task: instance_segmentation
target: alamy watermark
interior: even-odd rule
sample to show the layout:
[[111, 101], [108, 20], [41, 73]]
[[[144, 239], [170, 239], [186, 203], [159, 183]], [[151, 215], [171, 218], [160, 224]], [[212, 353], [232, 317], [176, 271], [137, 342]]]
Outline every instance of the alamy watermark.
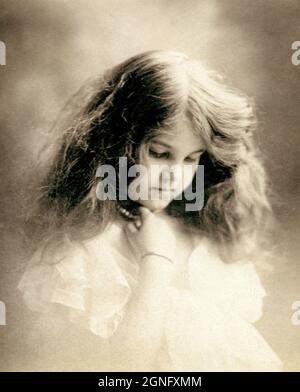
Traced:
[[6, 325], [6, 307], [4, 302], [0, 301], [0, 326], [2, 326]]
[[[95, 176], [101, 178], [96, 189], [96, 195], [99, 200], [126, 200], [129, 198], [134, 201], [141, 200], [182, 200], [183, 194], [186, 201], [192, 201], [185, 204], [185, 211], [198, 211], [202, 209], [204, 204], [204, 165], [151, 165], [150, 168], [140, 164], [133, 165], [127, 168], [127, 157], [119, 157], [119, 171], [118, 179], [115, 167], [111, 165], [99, 165]], [[192, 180], [195, 176], [195, 190], [192, 189]], [[128, 178], [134, 178], [134, 180], [128, 184]]]
[[300, 41], [294, 41], [292, 44], [291, 48], [294, 52], [291, 58], [292, 64], [298, 66], [300, 63]]
[[293, 312], [291, 319], [291, 323], [295, 326], [300, 326], [300, 300], [298, 301], [293, 302], [292, 306], [292, 310], [294, 310], [294, 314]]
[[4, 42], [2, 41], [0, 41], [0, 65], [6, 65], [6, 46]]

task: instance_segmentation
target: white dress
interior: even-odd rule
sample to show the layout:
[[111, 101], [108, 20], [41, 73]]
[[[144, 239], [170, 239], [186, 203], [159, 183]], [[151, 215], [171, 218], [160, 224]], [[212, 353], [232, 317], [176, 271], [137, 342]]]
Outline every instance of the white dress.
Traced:
[[[239, 264], [225, 264], [216, 254], [207, 239], [201, 239], [196, 245], [188, 260], [187, 266], [189, 289], [184, 289], [173, 286], [168, 287], [169, 305], [164, 324], [164, 335], [163, 343], [152, 368], [144, 370], [171, 371], [282, 371], [281, 361], [253, 324], [262, 316], [263, 299], [266, 294], [257, 274], [253, 263]], [[120, 225], [112, 222], [103, 234], [81, 244], [70, 242], [66, 254], [50, 254], [39, 249], [33, 256], [18, 286], [27, 305], [53, 322], [53, 308], [58, 305], [60, 313], [65, 321], [64, 328], [71, 333], [72, 328], [78, 328], [93, 339], [87, 352], [84, 348], [84, 338], [76, 338], [85, 358], [77, 358], [77, 367], [66, 364], [58, 369], [65, 370], [83, 369], [82, 364], [91, 362], [92, 366], [86, 365], [86, 370], [114, 370], [109, 367], [109, 346], [104, 343], [113, 335], [124, 316], [128, 302], [138, 282], [139, 265], [128, 247]], [[45, 364], [40, 370], [53, 370]], [[93, 358], [91, 350], [99, 351]]]

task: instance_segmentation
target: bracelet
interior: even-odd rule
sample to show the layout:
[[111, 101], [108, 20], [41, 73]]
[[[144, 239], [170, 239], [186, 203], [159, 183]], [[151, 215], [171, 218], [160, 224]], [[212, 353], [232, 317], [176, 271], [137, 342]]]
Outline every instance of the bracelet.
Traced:
[[152, 252], [146, 252], [148, 253], [144, 253], [141, 257], [140, 260], [142, 260], [145, 256], [150, 255], [154, 255], [162, 257], [169, 261], [172, 264], [174, 264], [174, 261], [170, 258], [164, 255], [158, 253]]

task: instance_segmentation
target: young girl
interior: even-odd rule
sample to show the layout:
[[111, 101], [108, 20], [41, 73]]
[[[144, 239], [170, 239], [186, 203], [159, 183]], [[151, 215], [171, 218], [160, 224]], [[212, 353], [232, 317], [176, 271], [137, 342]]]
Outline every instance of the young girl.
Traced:
[[[252, 105], [247, 97], [223, 84], [222, 78], [181, 53], [164, 51], [150, 51], [133, 57], [111, 69], [89, 86], [84, 97], [80, 94], [71, 105], [76, 111], [62, 128], [39, 186], [38, 209], [30, 218], [38, 245], [19, 284], [27, 304], [38, 315], [27, 341], [34, 353], [27, 366], [44, 370], [203, 371], [280, 371], [282, 366], [278, 357], [253, 325], [262, 315], [263, 299], [266, 293], [258, 277], [254, 263], [262, 247], [271, 211], [266, 192], [266, 177], [254, 137], [256, 123]], [[116, 199], [100, 198], [97, 188], [103, 179], [96, 173], [99, 167], [109, 165], [120, 175], [119, 157], [126, 157], [129, 167], [142, 163], [150, 177], [128, 178], [127, 199], [119, 197], [120, 183], [115, 183]], [[196, 179], [198, 165], [204, 165], [204, 188], [202, 208], [190, 211], [185, 191], [190, 187], [199, 191]], [[149, 191], [155, 189], [161, 197], [133, 198], [132, 187], [137, 182]], [[170, 181], [164, 181], [166, 172], [174, 168]], [[188, 165], [191, 169], [186, 176], [182, 174]]]

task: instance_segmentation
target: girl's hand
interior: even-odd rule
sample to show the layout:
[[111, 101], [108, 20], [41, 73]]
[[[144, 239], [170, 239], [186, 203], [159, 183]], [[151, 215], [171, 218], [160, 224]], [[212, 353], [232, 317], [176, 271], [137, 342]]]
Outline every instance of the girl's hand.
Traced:
[[131, 222], [125, 226], [125, 232], [130, 243], [134, 251], [139, 257], [148, 252], [154, 252], [170, 258], [174, 261], [176, 244], [176, 238], [171, 226], [163, 215], [158, 212], [151, 212], [147, 207], [139, 207], [140, 215], [134, 222]]

